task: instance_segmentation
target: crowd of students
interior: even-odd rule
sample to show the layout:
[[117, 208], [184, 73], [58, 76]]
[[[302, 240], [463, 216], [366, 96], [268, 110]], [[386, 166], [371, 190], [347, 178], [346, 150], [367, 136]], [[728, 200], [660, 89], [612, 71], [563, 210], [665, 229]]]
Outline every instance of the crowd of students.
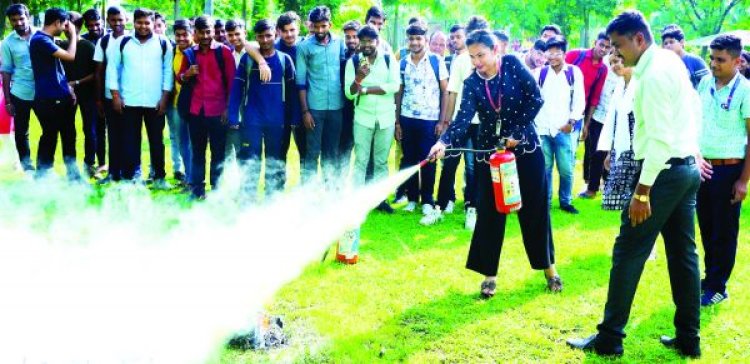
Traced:
[[[474, 231], [467, 267], [484, 275], [480, 293], [493, 297], [506, 217], [495, 211], [487, 151], [502, 143], [516, 154], [523, 206], [518, 217], [531, 268], [544, 270], [548, 290], [559, 293], [564, 285], [556, 269], [551, 218], [554, 166], [559, 172], [558, 200], [562, 211], [577, 215], [572, 192], [578, 142], [584, 141], [583, 177], [587, 188], [576, 196], [590, 200], [602, 191], [602, 209], [623, 211], [623, 222], [616, 246], [606, 312], [598, 335], [570, 345], [607, 354], [620, 354], [623, 329], [643, 265], [660, 231], [665, 237], [668, 259], [680, 259], [685, 264], [669, 266], [681, 321], [676, 341], [665, 341], [687, 355], [700, 354], [693, 306], [718, 304], [728, 298], [726, 286], [735, 261], [740, 211], [750, 177], [750, 89], [748, 57], [739, 38], [723, 34], [712, 41], [709, 68], [700, 57], [685, 52], [685, 35], [678, 25], [669, 25], [661, 31], [661, 49], [655, 43], [649, 25], [638, 12], [626, 12], [615, 18], [587, 49], [571, 49], [559, 26], [545, 25], [530, 49], [509, 54], [509, 38], [503, 31], [492, 31], [486, 19], [476, 15], [442, 33], [417, 16], [408, 22], [405, 48], [393, 49], [380, 33], [388, 18], [379, 6], [368, 9], [363, 25], [353, 19], [342, 26], [342, 38], [332, 29], [331, 12], [326, 6], [313, 7], [304, 23], [291, 11], [274, 20], [262, 19], [251, 26], [256, 41], [248, 42], [246, 25], [240, 20], [220, 21], [204, 16], [174, 21], [170, 40], [164, 17], [148, 9], [137, 9], [132, 13], [133, 32], [126, 30], [131, 17], [121, 6], [108, 7], [104, 20], [95, 8], [80, 14], [52, 7], [45, 12], [43, 29], [32, 29], [26, 6], [14, 3], [5, 11], [14, 31], [2, 44], [2, 78], [7, 111], [15, 117], [15, 137], [20, 165], [28, 173], [44, 177], [52, 168], [59, 134], [68, 179], [82, 180], [77, 164], [75, 114], [80, 109], [84, 138], [84, 174], [102, 183], [150, 181], [157, 190], [173, 188], [166, 178], [164, 130], [168, 124], [173, 177], [194, 200], [206, 198], [206, 149], [210, 148], [209, 185], [217, 189], [225, 163], [235, 160], [243, 167], [243, 193], [254, 200], [265, 161], [265, 195], [283, 191], [288, 179], [286, 162], [293, 139], [300, 158], [302, 184], [322, 180], [327, 187], [345, 183], [351, 166], [354, 186], [387, 178], [389, 156], [393, 147], [401, 168], [444, 157], [440, 178], [432, 162], [398, 188], [394, 201], [410, 213], [421, 206], [423, 225], [433, 225], [456, 207], [455, 177], [462, 154], [465, 165], [465, 227]], [[698, 292], [692, 289], [698, 275], [693, 226], [695, 205], [705, 252], [705, 276]], [[35, 167], [30, 157], [29, 120], [33, 110], [42, 128]], [[141, 137], [145, 125], [150, 157], [148, 176], [142, 178]], [[383, 201], [376, 210], [392, 214], [391, 202]], [[461, 154], [452, 153], [451, 147], [469, 150]], [[56, 40], [63, 32], [67, 41]]]

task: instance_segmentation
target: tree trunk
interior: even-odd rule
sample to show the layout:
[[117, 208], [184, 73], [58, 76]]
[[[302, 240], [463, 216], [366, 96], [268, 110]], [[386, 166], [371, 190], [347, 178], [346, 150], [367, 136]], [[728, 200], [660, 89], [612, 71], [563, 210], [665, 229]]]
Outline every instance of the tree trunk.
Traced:
[[[5, 35], [6, 24], [7, 17], [4, 16], [4, 13], [0, 22], [0, 39], [4, 39]], [[10, 0], [0, 0], [0, 6], [2, 9], [6, 9], [10, 4]]]
[[180, 0], [174, 0], [174, 18], [175, 20], [179, 19], [180, 15]]
[[584, 25], [582, 37], [583, 48], [588, 48], [590, 43], [589, 39], [589, 35], [590, 17], [591, 12], [588, 7], [584, 7], [583, 11], [584, 21]]
[[213, 16], [213, 0], [205, 0], [204, 5], [204, 12], [206, 15]]
[[242, 18], [246, 25], [246, 28], [250, 28], [250, 24], [248, 22], [248, 9], [247, 0], [242, 0]]

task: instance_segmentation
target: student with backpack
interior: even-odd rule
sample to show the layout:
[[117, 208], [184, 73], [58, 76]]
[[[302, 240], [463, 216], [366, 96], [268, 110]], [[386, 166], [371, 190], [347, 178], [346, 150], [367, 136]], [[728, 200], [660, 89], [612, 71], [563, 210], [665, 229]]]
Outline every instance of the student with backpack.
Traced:
[[[373, 182], [388, 177], [388, 159], [396, 127], [396, 107], [394, 101], [394, 94], [399, 91], [400, 85], [399, 70], [389, 54], [379, 50], [379, 33], [375, 27], [368, 25], [361, 28], [358, 33], [359, 44], [361, 53], [356, 54], [347, 62], [344, 81], [346, 97], [354, 102], [354, 119], [353, 132], [355, 159], [354, 170], [354, 184], [360, 186], [365, 184], [368, 161], [373, 157]], [[393, 211], [384, 200], [377, 208], [382, 211]]]
[[[165, 148], [163, 140], [163, 133], [165, 125], [165, 115], [173, 85], [173, 74], [171, 68], [173, 56], [172, 46], [168, 39], [153, 32], [155, 18], [153, 10], [139, 8], [134, 11], [134, 23], [135, 33], [131, 36], [126, 36], [121, 39], [110, 59], [112, 66], [107, 69], [107, 88], [112, 92], [112, 104], [115, 112], [124, 116], [123, 143], [125, 148], [123, 178], [130, 179], [137, 178], [140, 161], [142, 126], [145, 124], [149, 141], [150, 161], [154, 174], [154, 189], [169, 189], [169, 185], [165, 180]], [[121, 69], [119, 78], [115, 64]], [[149, 80], [155, 82], [143, 82]]]
[[268, 196], [275, 192], [283, 191], [284, 185], [283, 171], [286, 167], [282, 154], [282, 144], [284, 133], [284, 128], [288, 113], [286, 102], [295, 96], [294, 80], [295, 68], [290, 56], [275, 49], [274, 44], [276, 33], [276, 27], [273, 21], [264, 19], [255, 23], [253, 30], [261, 54], [271, 69], [272, 78], [269, 83], [261, 81], [259, 70], [254, 60], [246, 53], [241, 57], [231, 89], [228, 114], [230, 127], [238, 125], [241, 138], [241, 148], [237, 157], [244, 168], [243, 190], [251, 199], [256, 195], [261, 170], [262, 154], [265, 149], [265, 195]]
[[556, 162], [559, 174], [559, 187], [558, 196], [561, 210], [575, 215], [579, 212], [572, 204], [573, 173], [574, 159], [573, 142], [570, 135], [576, 122], [582, 118], [585, 106], [585, 94], [582, 73], [578, 67], [565, 63], [565, 54], [567, 47], [567, 41], [561, 36], [557, 35], [550, 38], [545, 45], [548, 64], [534, 71], [534, 76], [539, 86], [544, 103], [535, 119], [535, 125], [537, 133], [540, 137], [545, 161], [545, 170], [548, 183], [548, 196], [551, 207], [552, 191], [552, 171]]
[[[127, 14], [124, 9], [118, 6], [112, 6], [107, 9], [106, 19], [111, 32], [101, 37], [98, 41], [95, 49], [93, 58], [97, 65], [95, 76], [96, 88], [96, 103], [99, 115], [105, 117], [107, 140], [109, 146], [108, 157], [108, 177], [99, 182], [105, 183], [109, 181], [119, 181], [123, 178], [124, 158], [124, 146], [122, 140], [124, 134], [122, 114], [115, 113], [112, 107], [112, 96], [110, 91], [105, 85], [107, 74], [107, 69], [110, 65], [108, 60], [123, 37], [127, 35], [126, 26], [128, 19]], [[113, 74], [120, 76], [121, 64], [114, 64]]]
[[[340, 141], [339, 146], [340, 164], [339, 169], [341, 173], [348, 176], [350, 168], [351, 157], [354, 146], [353, 134], [354, 112], [355, 106], [353, 100], [345, 96], [342, 112], [342, 124]], [[344, 24], [342, 28], [346, 50], [344, 57], [341, 62], [340, 73], [341, 73], [342, 89], [347, 96], [345, 91], [350, 85], [345, 83], [345, 75], [346, 65], [352, 57], [358, 54], [359, 50], [359, 42], [358, 33], [362, 26], [357, 20], [351, 20]], [[372, 179], [372, 165], [370, 162], [367, 175], [368, 179]]]
[[[400, 69], [402, 82], [401, 89], [397, 95], [397, 106], [396, 137], [401, 140], [404, 154], [403, 165], [410, 166], [417, 164], [426, 156], [432, 146], [437, 140], [442, 130], [439, 123], [442, 118], [442, 107], [445, 103], [447, 95], [448, 72], [442, 59], [427, 49], [426, 26], [415, 22], [405, 30], [409, 40], [410, 55], [400, 60]], [[418, 203], [422, 204], [423, 219], [419, 222], [426, 225], [432, 225], [441, 218], [440, 210], [435, 208], [433, 195], [436, 169], [434, 164], [429, 164], [420, 170], [421, 177], [414, 174], [406, 183], [408, 203], [404, 210], [409, 212], [414, 211]]]
[[226, 46], [213, 40], [213, 29], [207, 16], [200, 16], [195, 19], [195, 38], [198, 44], [184, 51], [184, 57], [177, 79], [182, 86], [178, 100], [178, 110], [187, 116], [192, 151], [191, 172], [191, 195], [193, 199], [201, 200], [205, 199], [205, 180], [206, 148], [210, 145], [211, 151], [210, 174], [210, 182], [213, 189], [217, 189], [219, 178], [223, 169], [226, 134], [227, 110], [231, 85], [235, 74], [234, 58], [230, 49]]
[[599, 189], [603, 171], [603, 162], [606, 157], [606, 153], [597, 152], [598, 139], [603, 125], [601, 120], [594, 120], [593, 114], [600, 102], [601, 95], [608, 72], [607, 66], [603, 59], [611, 50], [609, 37], [602, 31], [598, 35], [593, 47], [587, 50], [574, 50], [567, 53], [565, 57], [566, 63], [579, 67], [583, 75], [586, 107], [582, 126], [577, 123], [573, 133], [574, 141], [574, 152], [577, 148], [578, 138], [578, 131], [580, 131], [580, 138], [585, 141], [585, 151], [583, 165], [584, 180], [589, 186], [578, 196], [584, 198], [593, 198]]

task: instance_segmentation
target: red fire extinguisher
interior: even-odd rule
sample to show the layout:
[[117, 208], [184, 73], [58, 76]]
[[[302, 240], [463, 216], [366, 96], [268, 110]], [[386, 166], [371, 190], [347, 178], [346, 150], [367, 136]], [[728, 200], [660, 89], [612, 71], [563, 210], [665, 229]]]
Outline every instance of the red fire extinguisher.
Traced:
[[519, 210], [522, 206], [519, 181], [515, 155], [510, 151], [499, 147], [491, 156], [489, 162], [496, 207], [497, 211], [504, 214], [509, 214]]

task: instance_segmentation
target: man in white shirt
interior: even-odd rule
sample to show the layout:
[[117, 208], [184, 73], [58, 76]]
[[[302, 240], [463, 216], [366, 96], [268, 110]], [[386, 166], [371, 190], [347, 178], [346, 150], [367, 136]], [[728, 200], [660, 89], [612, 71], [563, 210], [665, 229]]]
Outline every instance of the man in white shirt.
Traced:
[[[245, 43], [247, 43], [245, 26], [243, 21], [238, 19], [232, 19], [227, 21], [224, 28], [226, 32], [227, 41], [231, 46], [236, 66], [239, 67], [241, 57], [246, 53]], [[227, 133], [225, 149], [225, 163], [236, 160], [241, 148], [241, 136], [239, 125], [231, 125], [227, 127]]]
[[660, 341], [664, 345], [674, 349], [681, 355], [694, 358], [700, 356], [700, 276], [695, 238], [695, 204], [703, 167], [699, 170], [694, 155], [698, 154], [698, 132], [700, 121], [700, 102], [685, 71], [681, 60], [672, 52], [661, 49], [654, 44], [650, 28], [640, 11], [626, 11], [615, 18], [606, 29], [617, 54], [621, 55], [626, 66], [634, 66], [634, 77], [639, 83], [634, 102], [635, 123], [633, 147], [635, 161], [641, 164], [640, 173], [636, 175], [637, 185], [627, 208], [623, 210], [622, 225], [614, 246], [608, 293], [603, 320], [597, 327], [599, 333], [584, 339], [570, 339], [566, 342], [575, 349], [592, 350], [601, 355], [623, 355], [622, 344], [639, 280], [656, 239], [661, 232], [665, 246], [673, 300], [676, 307], [674, 321], [676, 338], [663, 336]]
[[[463, 82], [475, 71], [465, 43], [467, 29], [462, 25], [455, 25], [451, 28], [450, 39], [455, 51], [452, 62], [448, 84], [448, 96], [440, 127], [441, 131], [445, 130], [458, 112], [463, 91]], [[455, 202], [455, 176], [461, 157], [460, 153], [444, 158], [439, 183], [437, 205], [446, 213], [452, 213]], [[466, 213], [465, 220], [465, 228], [473, 231], [476, 221], [476, 209], [475, 196], [476, 184], [474, 180], [474, 153], [464, 152], [465, 176], [464, 205]], [[471, 123], [469, 131], [470, 137], [465, 147], [472, 148], [479, 122], [478, 118], [475, 116]]]
[[561, 210], [573, 214], [578, 214], [578, 210], [572, 205], [572, 199], [574, 156], [572, 141], [570, 134], [576, 121], [582, 119], [585, 106], [585, 93], [582, 73], [578, 67], [565, 63], [565, 53], [567, 49], [567, 41], [561, 36], [557, 35], [550, 38], [546, 43], [545, 55], [549, 64], [534, 71], [534, 76], [540, 88], [544, 103], [535, 120], [537, 134], [540, 136], [545, 159], [546, 174], [548, 182], [548, 199], [552, 200], [552, 170], [556, 161], [559, 174], [559, 188], [558, 195]]
[[[123, 178], [124, 158], [123, 129], [122, 114], [114, 112], [112, 106], [112, 96], [109, 88], [105, 86], [107, 74], [108, 60], [111, 54], [119, 45], [119, 41], [127, 34], [126, 25], [128, 21], [127, 13], [122, 7], [112, 6], [107, 9], [106, 20], [111, 32], [101, 37], [97, 42], [93, 58], [97, 65], [95, 77], [97, 86], [96, 101], [99, 114], [105, 116], [107, 129], [108, 159], [108, 176], [99, 182], [105, 183], [111, 180], [118, 181]], [[121, 66], [115, 65], [117, 71], [115, 74], [120, 78]]]
[[[134, 13], [134, 22], [135, 34], [124, 37], [114, 44], [115, 48], [111, 55], [107, 69], [107, 87], [112, 95], [112, 107], [115, 113], [122, 114], [125, 122], [123, 138], [125, 154], [123, 178], [132, 179], [139, 176], [142, 125], [145, 124], [149, 142], [150, 160], [154, 173], [154, 188], [161, 189], [171, 188], [165, 180], [165, 148], [163, 140], [163, 132], [165, 125], [165, 116], [174, 80], [172, 69], [173, 50], [168, 39], [153, 32], [155, 19], [153, 11], [148, 9], [136, 9]], [[142, 82], [148, 79], [152, 82]]]
[[[442, 59], [427, 50], [426, 27], [418, 22], [407, 28], [406, 33], [409, 38], [410, 55], [399, 62], [403, 81], [401, 89], [397, 96], [397, 106], [396, 137], [401, 136], [404, 155], [403, 164], [411, 166], [417, 164], [428, 155], [430, 148], [441, 134], [440, 124], [443, 102], [447, 95], [448, 72]], [[409, 212], [414, 211], [418, 202], [421, 202], [424, 216], [422, 223], [426, 225], [434, 224], [440, 217], [439, 209], [435, 210], [433, 196], [435, 180], [435, 164], [429, 164], [420, 171], [420, 176], [415, 175], [405, 182], [409, 202], [404, 209]]]

